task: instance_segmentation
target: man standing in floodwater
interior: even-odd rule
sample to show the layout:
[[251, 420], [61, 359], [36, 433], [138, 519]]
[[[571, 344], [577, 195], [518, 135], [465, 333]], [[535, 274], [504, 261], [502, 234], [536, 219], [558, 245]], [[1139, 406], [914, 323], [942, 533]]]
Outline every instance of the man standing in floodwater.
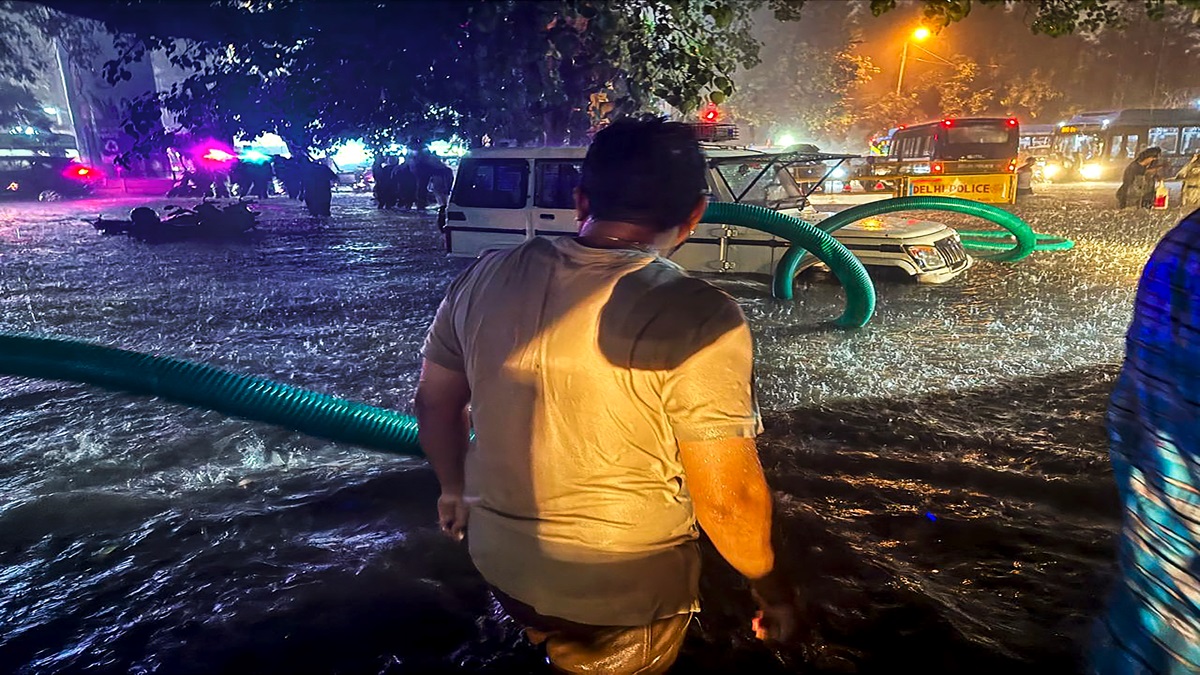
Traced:
[[1200, 673], [1200, 273], [1200, 211], [1195, 211], [1164, 236], [1145, 267], [1136, 296], [1133, 319], [1127, 335], [1127, 352], [1108, 413], [1112, 466], [1125, 510], [1118, 542], [1120, 572], [1106, 617], [1099, 624], [1093, 658], [1093, 672], [1102, 675]]
[[337, 176], [330, 167], [323, 161], [308, 160], [302, 167], [302, 182], [306, 207], [310, 214], [314, 216], [327, 218], [331, 216], [331, 187]]
[[729, 296], [665, 259], [688, 239], [706, 208], [705, 161], [689, 127], [674, 122], [623, 120], [599, 131], [586, 156], [576, 200], [580, 236], [552, 241], [536, 238], [515, 248], [485, 255], [451, 285], [428, 334], [416, 402], [421, 444], [442, 486], [437, 512], [442, 529], [456, 538], [467, 537], [471, 558], [499, 601], [560, 671], [598, 673], [663, 673], [675, 660], [698, 601], [697, 519], [721, 555], [747, 578], [762, 610], [761, 637], [783, 639], [796, 622], [790, 588], [776, 568], [771, 539], [772, 502], [753, 440], [761, 427], [753, 395], [751, 334], [739, 306]]

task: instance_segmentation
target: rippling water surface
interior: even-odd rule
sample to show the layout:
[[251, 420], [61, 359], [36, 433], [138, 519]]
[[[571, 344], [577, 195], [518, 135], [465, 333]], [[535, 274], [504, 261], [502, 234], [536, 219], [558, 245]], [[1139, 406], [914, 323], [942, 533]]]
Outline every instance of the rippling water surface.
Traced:
[[[752, 601], [734, 573], [707, 549], [703, 611], [675, 672], [1000, 672], [1028, 666], [1072, 672], [1110, 576], [1116, 509], [1101, 415], [1117, 367], [1138, 273], [1155, 241], [1181, 216], [1177, 211], [1122, 213], [1107, 208], [1111, 189], [1055, 188], [1016, 208], [1037, 230], [1075, 238], [1074, 252], [1038, 254], [1017, 266], [983, 263], [942, 287], [880, 280], [878, 316], [861, 332], [830, 331], [821, 321], [838, 315], [843, 297], [835, 282], [807, 277], [795, 303], [778, 303], [756, 282], [721, 282], [740, 299], [755, 330], [762, 405], [770, 413], [761, 452], [778, 499], [782, 560], [809, 592], [811, 633], [802, 648], [774, 653], [752, 641], [747, 630]], [[494, 607], [462, 548], [444, 541], [432, 526], [436, 484], [421, 462], [377, 454], [211, 413], [78, 385], [0, 377], [0, 673], [400, 673], [535, 669], [538, 658]], [[447, 283], [466, 263], [445, 258], [432, 217], [376, 212], [364, 196], [340, 195], [330, 224], [317, 223], [284, 199], [263, 204], [262, 233], [247, 242], [149, 244], [96, 234], [81, 215], [118, 215], [138, 202], [116, 200], [40, 205], [0, 204], [0, 330], [66, 336], [206, 363], [407, 411], [424, 331]], [[931, 217], [974, 228], [948, 213]]]

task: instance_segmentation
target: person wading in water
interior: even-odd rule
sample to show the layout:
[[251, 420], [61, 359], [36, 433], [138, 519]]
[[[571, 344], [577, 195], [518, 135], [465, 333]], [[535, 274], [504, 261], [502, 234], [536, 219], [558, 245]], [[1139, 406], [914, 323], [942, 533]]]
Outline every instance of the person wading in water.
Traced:
[[792, 587], [777, 568], [771, 539], [772, 501], [753, 440], [761, 428], [753, 393], [751, 333], [737, 302], [714, 286], [688, 275], [666, 258], [689, 238], [706, 208], [705, 160], [689, 127], [659, 120], [622, 120], [598, 132], [587, 154], [575, 200], [581, 234], [551, 241], [537, 237], [515, 248], [486, 254], [451, 285], [427, 336], [416, 404], [421, 444], [442, 486], [437, 506], [441, 528], [457, 539], [465, 534], [472, 559], [498, 600], [561, 672], [661, 673], [675, 661], [692, 615], [698, 610], [699, 558], [697, 520], [724, 559], [747, 578], [761, 610], [760, 637], [781, 640], [791, 634], [797, 618]]

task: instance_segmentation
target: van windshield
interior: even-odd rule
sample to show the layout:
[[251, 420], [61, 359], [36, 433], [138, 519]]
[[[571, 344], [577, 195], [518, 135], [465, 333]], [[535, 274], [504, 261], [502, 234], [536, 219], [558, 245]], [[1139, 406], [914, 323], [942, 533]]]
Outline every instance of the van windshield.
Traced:
[[741, 203], [753, 204], [773, 209], [792, 208], [800, 208], [803, 204], [803, 193], [787, 170], [779, 166], [771, 166], [764, 174], [765, 163], [749, 161], [717, 164], [716, 168], [729, 187], [732, 198]]
[[514, 158], [492, 159], [466, 158], [461, 162], [455, 181], [451, 198], [453, 204], [464, 207], [510, 209], [520, 209], [525, 207], [528, 188], [529, 168], [526, 160]]

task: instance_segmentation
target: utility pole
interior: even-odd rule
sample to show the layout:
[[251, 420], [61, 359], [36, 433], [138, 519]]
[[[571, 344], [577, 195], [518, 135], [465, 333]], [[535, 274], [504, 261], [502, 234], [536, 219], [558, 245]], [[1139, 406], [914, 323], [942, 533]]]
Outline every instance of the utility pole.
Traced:
[[923, 41], [931, 36], [931, 32], [926, 27], [919, 27], [913, 31], [911, 35], [905, 37], [895, 93], [898, 95], [901, 93], [902, 85], [908, 57], [909, 46], [911, 41]]

